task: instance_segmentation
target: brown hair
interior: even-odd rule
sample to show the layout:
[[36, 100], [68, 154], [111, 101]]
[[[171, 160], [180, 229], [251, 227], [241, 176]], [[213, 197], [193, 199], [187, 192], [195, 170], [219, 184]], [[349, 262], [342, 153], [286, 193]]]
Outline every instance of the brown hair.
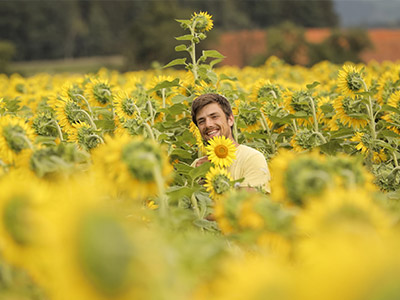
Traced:
[[197, 127], [197, 122], [196, 117], [197, 113], [204, 107], [209, 104], [213, 103], [217, 103], [221, 108], [225, 114], [227, 119], [228, 118], [233, 114], [231, 106], [229, 102], [226, 98], [221, 95], [212, 93], [208, 93], [199, 96], [193, 100], [191, 108], [192, 121]]

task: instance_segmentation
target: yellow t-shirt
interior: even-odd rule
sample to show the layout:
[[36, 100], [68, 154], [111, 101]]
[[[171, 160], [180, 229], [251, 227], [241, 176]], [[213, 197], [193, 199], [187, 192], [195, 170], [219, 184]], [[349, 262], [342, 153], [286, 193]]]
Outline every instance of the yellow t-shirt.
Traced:
[[[270, 193], [271, 191], [269, 182], [271, 177], [266, 160], [263, 154], [259, 151], [248, 146], [244, 145], [238, 145], [236, 152], [236, 158], [228, 169], [233, 179], [236, 180], [243, 178], [245, 179], [240, 183], [240, 187], [260, 187], [266, 192]], [[192, 166], [195, 166], [198, 159], [196, 159], [192, 164]]]

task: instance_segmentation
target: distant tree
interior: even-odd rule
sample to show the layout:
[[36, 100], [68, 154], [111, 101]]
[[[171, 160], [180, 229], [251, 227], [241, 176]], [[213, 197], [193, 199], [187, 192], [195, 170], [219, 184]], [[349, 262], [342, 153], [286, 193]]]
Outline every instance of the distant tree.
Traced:
[[344, 30], [334, 29], [331, 33], [322, 43], [309, 45], [309, 64], [311, 65], [324, 60], [328, 60], [334, 63], [341, 64], [347, 61], [351, 61], [357, 63], [362, 61], [360, 55], [366, 49], [373, 47], [373, 45], [366, 31], [362, 29], [352, 29]]

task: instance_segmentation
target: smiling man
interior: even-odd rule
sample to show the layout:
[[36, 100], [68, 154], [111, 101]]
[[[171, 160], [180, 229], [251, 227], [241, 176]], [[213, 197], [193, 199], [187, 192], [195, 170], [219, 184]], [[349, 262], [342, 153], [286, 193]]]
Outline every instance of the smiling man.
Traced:
[[[210, 94], [204, 94], [194, 99], [191, 109], [192, 120], [198, 128], [203, 138], [206, 142], [216, 136], [224, 136], [232, 140], [237, 148], [236, 153], [236, 158], [228, 169], [231, 175], [234, 180], [244, 178], [239, 187], [248, 188], [253, 188], [260, 187], [266, 192], [270, 193], [270, 175], [267, 163], [263, 154], [257, 150], [245, 145], [241, 145], [236, 142], [233, 136], [233, 132], [234, 118], [231, 106], [228, 100], [222, 96], [223, 95], [208, 93]], [[192, 165], [197, 167], [208, 161], [207, 155], [194, 161]]]

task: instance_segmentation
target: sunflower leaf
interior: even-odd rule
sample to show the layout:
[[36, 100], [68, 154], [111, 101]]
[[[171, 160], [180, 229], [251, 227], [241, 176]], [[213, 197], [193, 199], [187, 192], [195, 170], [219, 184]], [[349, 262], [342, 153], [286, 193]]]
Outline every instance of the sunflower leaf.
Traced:
[[163, 66], [163, 68], [172, 67], [172, 66], [181, 65], [186, 65], [186, 58], [181, 58], [179, 59], [175, 59], [167, 64], [168, 65]]

